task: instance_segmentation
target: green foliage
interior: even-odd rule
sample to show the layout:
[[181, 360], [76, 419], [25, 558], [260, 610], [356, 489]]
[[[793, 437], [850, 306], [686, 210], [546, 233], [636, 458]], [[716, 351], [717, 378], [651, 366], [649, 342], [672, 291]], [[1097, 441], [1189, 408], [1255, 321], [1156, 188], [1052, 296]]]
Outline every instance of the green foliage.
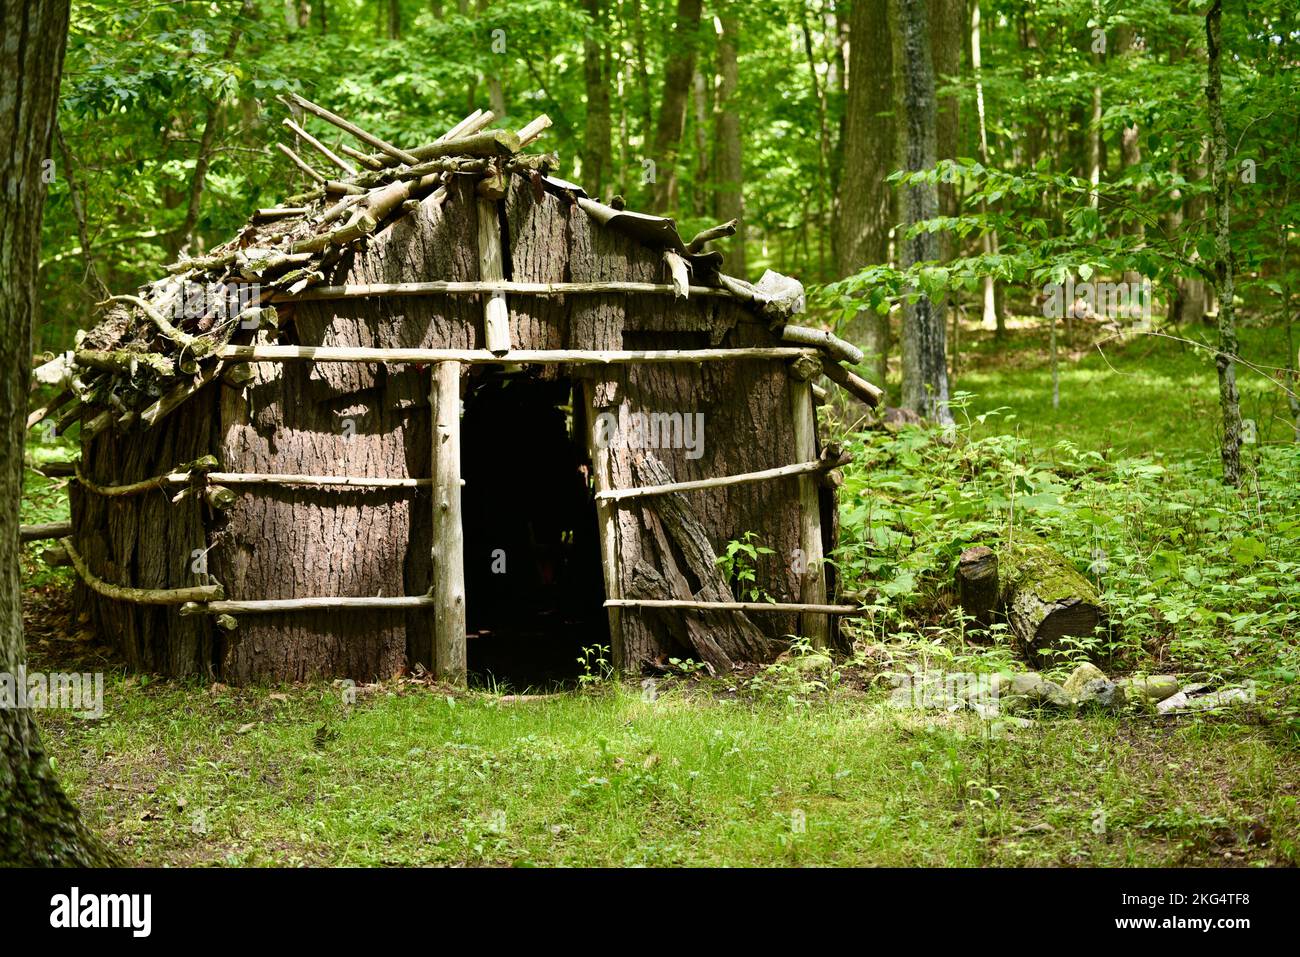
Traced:
[[614, 676], [614, 669], [610, 659], [610, 647], [602, 645], [594, 645], [587, 647], [583, 647], [580, 655], [576, 660], [583, 670], [578, 679], [580, 687], [586, 688], [600, 685], [609, 681]]
[[756, 533], [747, 530], [740, 539], [728, 542], [723, 553], [715, 559], [738, 599], [746, 601], [775, 600], [757, 585], [757, 563], [760, 556], [775, 554], [774, 550], [758, 543]]
[[[958, 554], [972, 544], [998, 545], [1034, 534], [1052, 543], [1097, 584], [1109, 612], [1109, 626], [1097, 649], [1124, 669], [1163, 667], [1214, 679], [1256, 677], [1281, 690], [1295, 683], [1300, 657], [1300, 446], [1260, 446], [1251, 465], [1249, 487], [1239, 493], [1222, 485], [1215, 458], [1207, 455], [1173, 463], [1160, 456], [1111, 456], [1061, 440], [1045, 450], [1011, 434], [979, 434], [993, 414], [969, 416], [957, 441], [934, 430], [910, 427], [896, 433], [863, 433], [852, 440], [857, 466], [848, 472], [842, 495], [842, 543], [833, 557], [846, 582], [867, 596], [872, 632], [880, 638], [911, 629], [950, 602], [949, 590]], [[957, 397], [959, 410], [972, 404], [969, 396]]]

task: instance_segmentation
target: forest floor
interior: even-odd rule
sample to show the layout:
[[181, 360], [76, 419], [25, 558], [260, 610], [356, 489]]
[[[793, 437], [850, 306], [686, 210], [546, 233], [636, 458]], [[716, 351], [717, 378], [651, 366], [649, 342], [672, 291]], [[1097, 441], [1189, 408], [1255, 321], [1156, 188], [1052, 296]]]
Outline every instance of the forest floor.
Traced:
[[[1259, 424], [1245, 493], [1225, 492], [1216, 481], [1214, 369], [1205, 351], [1157, 338], [1094, 346], [1096, 330], [1081, 330], [1062, 364], [1060, 408], [1053, 410], [1043, 337], [1018, 328], [1006, 350], [969, 330], [961, 374], [963, 439], [952, 445], [921, 429], [863, 434], [841, 499], [846, 534], [840, 574], [864, 587], [870, 614], [853, 626], [855, 654], [828, 667], [797, 658], [715, 679], [697, 671], [659, 680], [652, 696], [587, 664], [576, 689], [548, 696], [453, 690], [414, 677], [357, 688], [354, 704], [336, 682], [237, 690], [207, 681], [129, 676], [92, 632], [70, 627], [68, 578], [28, 551], [26, 607], [30, 669], [105, 672], [105, 716], [95, 721], [47, 710], [39, 718], [57, 773], [90, 820], [128, 859], [142, 864], [809, 865], [1300, 865], [1300, 727], [1294, 693], [1300, 645], [1300, 458], [1289, 440], [1285, 403], [1254, 374], [1243, 374], [1244, 412]], [[1003, 644], [976, 645], [952, 616], [946, 585], [957, 550], [976, 541], [995, 543], [1011, 527], [1041, 533], [1090, 569], [1119, 624], [1048, 671], [1058, 678], [1086, 654], [1111, 674], [1172, 672], [1200, 682], [1257, 682], [1257, 701], [1215, 714], [1160, 716], [1139, 712], [986, 721], [972, 714], [894, 708], [885, 676], [932, 667], [977, 672], [1022, 668]], [[24, 521], [57, 519], [66, 497], [32, 473]], [[1261, 364], [1280, 365], [1263, 341], [1246, 330], [1242, 352]]]

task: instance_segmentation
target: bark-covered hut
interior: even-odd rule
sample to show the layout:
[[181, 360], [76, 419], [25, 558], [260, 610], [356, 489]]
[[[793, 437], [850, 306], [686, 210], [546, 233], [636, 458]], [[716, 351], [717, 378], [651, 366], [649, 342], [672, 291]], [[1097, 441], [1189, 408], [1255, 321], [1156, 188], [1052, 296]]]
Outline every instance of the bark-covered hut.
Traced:
[[[860, 359], [851, 346], [790, 321], [803, 305], [799, 283], [769, 272], [757, 286], [720, 274], [721, 255], [706, 248], [730, 223], [684, 242], [672, 220], [631, 212], [550, 175], [555, 157], [521, 152], [549, 123], [544, 117], [517, 133], [487, 129], [492, 115], [476, 113], [431, 144], [406, 151], [297, 96], [290, 104], [344, 128], [371, 148], [328, 147], [291, 122], [297, 149], [280, 148], [317, 183], [313, 191], [257, 213], [234, 239], [114, 304], [71, 354], [70, 403], [49, 409], [63, 427], [81, 422], [81, 457], [72, 491], [72, 534], [63, 542], [80, 578], [78, 603], [135, 668], [169, 674], [206, 674], [231, 683], [328, 677], [383, 678], [420, 665], [451, 680], [463, 680], [468, 666], [511, 676], [511, 662], [539, 662], [554, 642], [611, 645], [614, 665], [633, 673], [681, 655], [724, 669], [738, 661], [771, 659], [793, 633], [826, 642], [839, 612], [822, 558], [834, 542], [837, 449], [819, 446], [814, 381], [823, 371], [868, 402], [878, 393], [837, 363]], [[751, 593], [736, 595], [716, 560], [729, 542], [750, 535], [761, 546]]]

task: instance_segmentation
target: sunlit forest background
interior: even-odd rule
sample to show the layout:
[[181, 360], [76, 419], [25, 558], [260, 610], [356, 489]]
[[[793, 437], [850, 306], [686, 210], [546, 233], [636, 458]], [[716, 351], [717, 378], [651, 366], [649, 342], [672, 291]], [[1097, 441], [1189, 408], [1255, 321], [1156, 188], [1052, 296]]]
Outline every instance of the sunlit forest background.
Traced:
[[[491, 108], [512, 129], [545, 112], [555, 122], [539, 146], [559, 154], [562, 174], [604, 198], [623, 196], [630, 207], [674, 215], [685, 233], [738, 215], [744, 228], [728, 249], [730, 271], [754, 279], [768, 266], [811, 284], [841, 279], [874, 264], [896, 264], [897, 189], [885, 179], [901, 166], [901, 35], [884, 0], [769, 0], [741, 3], [693, 0], [546, 0], [431, 2], [412, 0], [249, 0], [245, 2], [78, 2], [74, 5], [46, 221], [38, 350], [63, 348], [105, 295], [153, 277], [185, 248], [193, 255], [235, 233], [253, 207], [270, 205], [303, 186], [303, 178], [275, 148], [287, 110], [275, 96], [295, 89], [395, 143], [426, 143], [475, 108]], [[1212, 295], [1182, 267], [1208, 239], [1204, 11], [1182, 0], [1131, 3], [932, 0], [927, 33], [939, 104], [936, 158], [958, 161], [939, 191], [942, 214], [1005, 215], [1003, 236], [969, 228], [943, 234], [945, 258], [980, 256], [1006, 276], [994, 286], [1000, 315], [1034, 312], [1038, 268], [1104, 268], [1120, 252], [1145, 258], [1120, 264], [1156, 280], [1156, 308], [1175, 319], [1214, 312]], [[1289, 330], [1296, 277], [1288, 231], [1296, 212], [1295, 11], [1286, 3], [1230, 5], [1223, 27], [1233, 55], [1224, 67], [1240, 295], [1255, 316]], [[955, 302], [992, 325], [973, 279]], [[308, 116], [306, 127], [334, 143], [339, 132]], [[992, 182], [985, 170], [1010, 174]]]

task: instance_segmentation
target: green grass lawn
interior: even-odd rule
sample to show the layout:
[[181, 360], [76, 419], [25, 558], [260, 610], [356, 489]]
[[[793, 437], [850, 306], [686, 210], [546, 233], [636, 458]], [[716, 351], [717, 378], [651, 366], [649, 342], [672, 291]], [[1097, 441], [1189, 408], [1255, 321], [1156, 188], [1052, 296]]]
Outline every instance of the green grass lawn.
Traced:
[[[1294, 681], [1295, 623], [1300, 617], [1298, 522], [1285, 520], [1295, 491], [1257, 482], [1246, 497], [1223, 492], [1206, 470], [1215, 456], [1216, 388], [1208, 353], [1150, 337], [1107, 346], [1105, 357], [1079, 341], [1062, 367], [1062, 408], [1052, 411], [1044, 338], [1016, 329], [1010, 351], [971, 336], [957, 388], [973, 393], [968, 413], [1007, 409], [970, 430], [971, 438], [1018, 431], [1032, 447], [948, 449], [923, 436], [884, 437], [869, 475], [851, 474], [841, 503], [847, 515], [870, 499], [883, 544], [863, 546], [877, 574], [914, 574], [920, 583], [889, 598], [863, 653], [831, 674], [806, 674], [790, 666], [714, 680], [697, 675], [663, 680], [653, 701], [633, 685], [606, 681], [533, 701], [406, 680], [359, 688], [354, 704], [332, 683], [234, 690], [204, 682], [129, 677], [90, 635], [68, 633], [66, 572], [48, 570], [28, 548], [28, 638], [32, 669], [107, 671], [104, 718], [90, 721], [51, 711], [39, 717], [60, 777], [93, 823], [128, 860], [143, 864], [822, 865], [1300, 865], [1300, 776], [1294, 712], [1277, 711]], [[1005, 463], [1019, 476], [1019, 523], [1036, 523], [1081, 556], [1101, 540], [1110, 552], [1109, 598], [1127, 619], [1126, 668], [1169, 664], [1201, 674], [1259, 674], [1265, 691], [1257, 705], [1214, 717], [1044, 717], [1028, 725], [890, 708], [878, 675], [917, 657], [964, 669], [1006, 663], [1006, 652], [972, 648], [933, 618], [900, 620], [952, 557], [934, 558], [972, 534], [997, 534]], [[1254, 374], [1243, 372], [1244, 412], [1258, 421], [1262, 443], [1286, 442], [1285, 403]], [[24, 520], [49, 521], [66, 513], [62, 491], [31, 474]], [[1059, 457], [1052, 447], [1062, 439], [1107, 454], [1105, 469]], [[1248, 329], [1242, 351], [1262, 363], [1281, 364], [1278, 344]], [[1125, 454], [1201, 463], [1192, 477], [1121, 458]], [[1059, 476], [1036, 460], [1062, 462]], [[67, 450], [38, 445], [42, 457]]]
[[47, 718], [44, 732], [61, 776], [93, 823], [130, 859], [149, 864], [799, 865], [1263, 865], [1300, 863], [1300, 767], [1259, 726], [1198, 720], [1182, 723], [1099, 718], [1043, 721], [1024, 728], [890, 709], [881, 694], [841, 690], [794, 701], [756, 702], [715, 681], [688, 679], [661, 684], [656, 701], [618, 684], [529, 702], [407, 683], [367, 687], [352, 706], [329, 685], [235, 691], [180, 682], [140, 683], [118, 676], [107, 690], [108, 713], [100, 722]]
[[[1169, 458], [1218, 454], [1219, 414], [1213, 330], [1203, 325], [1170, 333], [1202, 344], [1198, 347], [1158, 336], [1132, 334], [1122, 339], [1109, 339], [1092, 325], [1078, 323], [1070, 342], [1060, 329], [1060, 405], [1053, 410], [1048, 333], [1041, 320], [1034, 323], [1014, 323], [1007, 343], [999, 344], [986, 331], [970, 332], [953, 389], [974, 394], [968, 408], [971, 415], [1002, 407], [1015, 418], [990, 420], [988, 430], [1014, 430], [1044, 448], [1065, 439], [1083, 448], [1127, 454], [1159, 454]], [[1255, 420], [1259, 443], [1291, 441], [1293, 430], [1284, 393], [1262, 373], [1238, 366], [1238, 376], [1243, 418]], [[1246, 325], [1240, 332], [1240, 355], [1274, 378], [1286, 360], [1284, 335], [1277, 329], [1263, 330]]]

